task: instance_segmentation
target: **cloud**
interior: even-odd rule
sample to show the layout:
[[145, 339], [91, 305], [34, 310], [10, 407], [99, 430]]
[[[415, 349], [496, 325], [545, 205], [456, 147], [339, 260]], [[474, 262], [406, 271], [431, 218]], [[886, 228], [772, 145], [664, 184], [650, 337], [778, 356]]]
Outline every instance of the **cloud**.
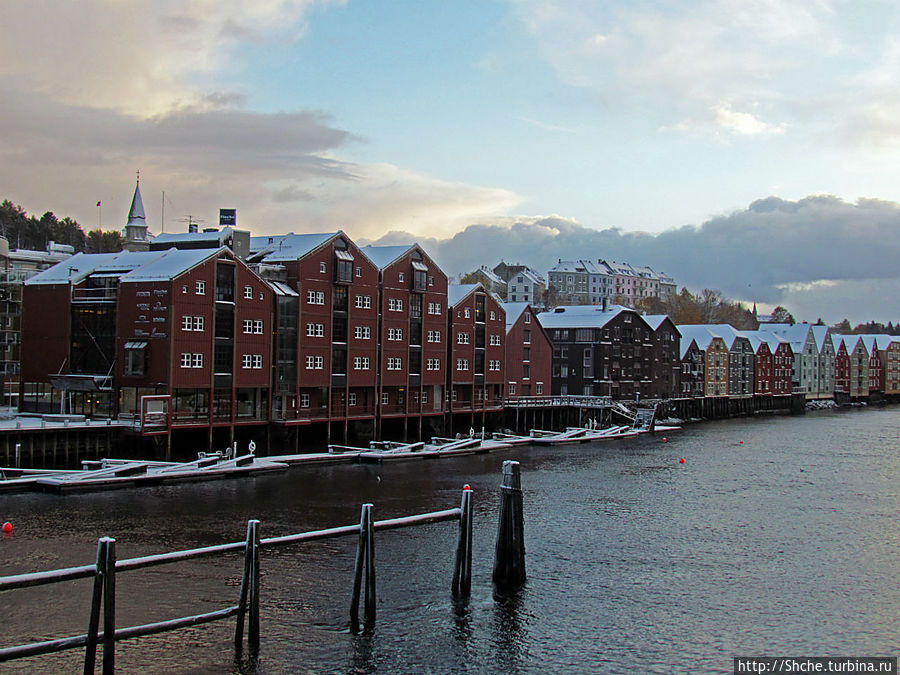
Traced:
[[242, 43], [266, 39], [292, 41], [304, 35], [306, 14], [312, 6], [334, 4], [325, 0], [268, 0], [262, 3], [237, 0], [201, 0], [187, 4], [178, 0], [85, 0], [74, 3], [62, 3], [49, 0], [4, 3], [4, 38], [0, 43], [0, 77], [14, 75], [28, 88], [52, 94], [57, 99], [72, 104], [108, 108], [139, 116], [157, 115], [184, 104], [197, 105], [205, 100], [201, 79], [224, 68]]
[[[431, 241], [427, 249], [451, 275], [469, 271], [483, 264], [492, 266], [500, 260], [529, 264], [544, 273], [560, 259], [609, 259], [649, 265], [657, 271], [669, 273], [680, 284], [692, 289], [717, 288], [728, 296], [750, 303], [785, 304], [800, 317], [836, 321], [846, 317], [858, 322], [872, 318], [896, 321], [900, 316], [900, 295], [889, 291], [900, 286], [900, 269], [896, 264], [900, 250], [900, 241], [894, 234], [900, 226], [900, 205], [889, 201], [861, 199], [854, 204], [828, 195], [815, 195], [794, 202], [773, 197], [754, 202], [745, 209], [714, 218], [697, 227], [686, 226], [654, 235], [612, 229], [596, 230], [559, 216], [517, 219], [512, 226], [507, 222], [472, 225], [450, 238]], [[402, 243], [403, 237], [391, 232], [390, 243]]]
[[688, 3], [662, 3], [646, 0], [624, 3], [598, 3], [591, 0], [510, 0], [513, 12], [532, 35], [539, 51], [564, 83], [595, 92], [605, 111], [650, 112], [665, 131], [705, 131], [711, 134], [755, 135], [789, 132], [813, 143], [872, 148], [900, 142], [900, 96], [892, 84], [900, 78], [900, 40], [895, 35], [896, 10], [890, 3], [869, 4], [863, 13], [856, 6], [824, 0], [800, 3], [790, 0], [700, 0]]

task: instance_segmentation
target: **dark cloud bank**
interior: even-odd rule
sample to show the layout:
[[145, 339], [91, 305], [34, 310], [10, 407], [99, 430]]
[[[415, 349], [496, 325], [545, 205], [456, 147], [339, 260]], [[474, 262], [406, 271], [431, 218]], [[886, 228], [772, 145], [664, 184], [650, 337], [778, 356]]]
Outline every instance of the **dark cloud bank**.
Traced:
[[[851, 316], [845, 305], [853, 301], [860, 312], [870, 311], [896, 319], [900, 313], [895, 295], [886, 291], [897, 287], [900, 276], [900, 204], [875, 199], [860, 199], [855, 205], [832, 196], [820, 195], [794, 201], [771, 197], [754, 202], [747, 209], [711, 219], [699, 226], [686, 226], [656, 235], [612, 229], [597, 230], [554, 216], [516, 224], [509, 228], [493, 225], [472, 225], [447, 240], [419, 240], [449, 273], [464, 272], [482, 264], [493, 265], [500, 259], [528, 264], [545, 273], [559, 259], [613, 259], [648, 265], [669, 274], [689, 289], [717, 288], [730, 297], [772, 304], [794, 301], [804, 310], [826, 316]], [[409, 242], [412, 238], [408, 233], [390, 232], [377, 243]], [[845, 308], [830, 305], [829, 295]], [[825, 280], [833, 283], [804, 286]]]

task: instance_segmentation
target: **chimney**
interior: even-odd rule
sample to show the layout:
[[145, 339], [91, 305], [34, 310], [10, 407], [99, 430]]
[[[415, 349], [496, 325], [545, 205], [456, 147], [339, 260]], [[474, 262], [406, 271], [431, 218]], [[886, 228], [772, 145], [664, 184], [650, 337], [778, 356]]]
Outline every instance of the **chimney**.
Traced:
[[608, 311], [608, 296], [604, 295], [602, 298], [602, 311], [604, 312]]

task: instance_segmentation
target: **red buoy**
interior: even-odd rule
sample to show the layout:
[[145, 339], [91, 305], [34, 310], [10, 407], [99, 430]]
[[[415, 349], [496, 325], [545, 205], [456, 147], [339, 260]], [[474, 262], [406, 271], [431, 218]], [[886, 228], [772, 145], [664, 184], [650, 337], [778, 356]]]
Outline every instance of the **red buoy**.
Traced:
[[471, 490], [469, 484], [465, 484], [463, 487], [464, 490]]
[[10, 534], [12, 531], [12, 524], [9, 522], [5, 522], [2, 527], [2, 532], [6, 534]]
[[662, 440], [663, 443], [667, 442], [667, 438], [665, 437], [663, 437]]
[[742, 440], [738, 442], [740, 443], [738, 444], [742, 444], [745, 442]]
[[678, 461], [682, 464], [685, 463], [685, 459], [683, 458], [682, 458]]

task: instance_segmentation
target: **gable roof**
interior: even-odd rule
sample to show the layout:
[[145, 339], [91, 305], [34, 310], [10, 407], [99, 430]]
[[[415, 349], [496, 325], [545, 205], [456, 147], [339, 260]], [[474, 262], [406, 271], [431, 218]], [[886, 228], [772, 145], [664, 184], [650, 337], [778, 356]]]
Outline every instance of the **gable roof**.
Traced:
[[383, 270], [418, 245], [416, 244], [405, 245], [383, 246], [368, 245], [360, 249], [365, 256], [379, 269]]
[[505, 312], [506, 320], [506, 332], [508, 333], [512, 328], [519, 318], [530, 305], [530, 303], [524, 302], [503, 302], [502, 306]]
[[605, 312], [601, 306], [589, 305], [573, 305], [569, 306], [558, 306], [553, 311], [540, 313], [540, 323], [545, 329], [556, 328], [598, 328], [604, 326], [621, 313], [626, 312], [630, 313], [642, 320], [644, 319], [633, 310], [619, 305], [610, 305]]
[[[301, 259], [311, 252], [342, 233], [341, 232], [319, 233], [290, 234], [270, 237], [251, 237], [251, 254], [247, 261], [272, 263], [292, 261]], [[262, 247], [260, 239], [269, 240]]]
[[228, 251], [227, 246], [216, 249], [179, 249], [171, 248], [164, 251], [123, 251], [118, 253], [88, 254], [80, 253], [50, 268], [26, 281], [26, 285], [43, 285], [67, 283], [77, 284], [92, 275], [101, 275], [109, 277], [117, 277], [123, 282], [152, 281], [165, 281], [173, 279], [207, 259], [219, 255], [223, 250]]
[[479, 283], [474, 284], [448, 284], [448, 307], [454, 307], [477, 289], [484, 291], [484, 287]]

